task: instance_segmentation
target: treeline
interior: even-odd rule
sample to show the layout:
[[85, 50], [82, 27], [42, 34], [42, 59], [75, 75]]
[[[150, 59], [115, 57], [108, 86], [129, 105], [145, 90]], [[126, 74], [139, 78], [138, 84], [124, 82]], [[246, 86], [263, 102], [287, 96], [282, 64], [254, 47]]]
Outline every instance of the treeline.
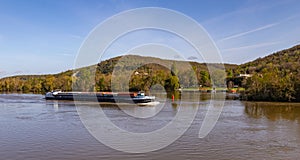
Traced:
[[[136, 91], [142, 90], [147, 91], [156, 87], [160, 87], [166, 90], [175, 90], [179, 88], [185, 88], [212, 87], [212, 85], [217, 85], [222, 86], [226, 78], [234, 80], [237, 74], [251, 74], [252, 78], [246, 78], [240, 83], [240, 87], [245, 87], [243, 98], [247, 100], [272, 101], [300, 101], [300, 45], [281, 51], [265, 57], [240, 65], [235, 65], [225, 64], [226, 75], [223, 74], [221, 65], [215, 64], [209, 64], [213, 69], [209, 71], [206, 64], [193, 62], [164, 60], [158, 58], [135, 56], [132, 55], [112, 58], [101, 62], [96, 65], [51, 75], [39, 75], [15, 76], [0, 79], [0, 92], [21, 92], [44, 93], [56, 89], [60, 89], [64, 91], [129, 91], [127, 90]], [[211, 79], [215, 80], [212, 83]]]
[[246, 73], [254, 75], [250, 78], [247, 78], [244, 82], [244, 86], [246, 89], [244, 96], [245, 100], [272, 101], [300, 101], [300, 45], [284, 50], [273, 54], [239, 66], [234, 72], [241, 73]]
[[0, 82], [0, 92], [13, 92], [32, 93], [43, 93], [59, 88], [66, 91], [71, 91], [72, 89], [72, 79], [71, 75], [74, 73], [72, 71], [69, 71], [55, 75], [37, 75], [15, 76], [1, 79]]
[[[164, 60], [157, 58], [136, 56], [130, 55], [128, 56], [116, 57], [103, 61], [96, 65], [68, 71], [57, 74], [49, 75], [33, 75], [8, 77], [0, 80], [0, 92], [21, 92], [25, 93], [29, 92], [36, 93], [44, 93], [52, 90], [59, 89], [66, 91], [129, 91], [141, 91], [139, 90], [147, 91], [159, 86], [170, 91], [180, 88], [198, 88], [200, 85], [204, 87], [210, 87], [214, 84], [220, 84], [224, 83], [226, 76], [222, 74], [222, 68], [217, 68], [221, 65], [217, 64], [213, 65], [214, 71], [214, 82], [211, 82], [211, 76], [206, 65], [194, 62]], [[237, 67], [237, 65], [230, 65], [225, 65], [227, 73]]]

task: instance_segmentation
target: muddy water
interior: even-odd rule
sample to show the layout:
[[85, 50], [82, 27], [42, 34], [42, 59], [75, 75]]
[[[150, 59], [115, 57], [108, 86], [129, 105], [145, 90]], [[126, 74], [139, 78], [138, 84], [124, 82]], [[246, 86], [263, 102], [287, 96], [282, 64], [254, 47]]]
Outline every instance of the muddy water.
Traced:
[[[199, 103], [197, 98], [184, 102], [179, 102], [178, 100], [173, 103], [166, 102], [162, 108], [148, 107], [141, 108], [147, 112], [157, 112], [158, 109], [160, 112], [149, 118], [138, 119], [127, 115], [118, 106], [111, 104], [101, 104], [102, 108], [111, 121], [118, 126], [123, 129], [134, 132], [147, 132], [156, 130], [162, 127], [171, 121], [181, 107], [198, 107], [198, 112], [191, 126], [180, 138], [170, 145], [163, 149], [147, 153], [139, 154], [131, 154], [117, 151], [106, 146], [99, 142], [89, 133], [80, 120], [74, 103], [69, 101], [48, 101], [44, 100], [42, 95], [2, 94], [0, 98], [0, 159], [6, 160], [25, 159], [47, 160], [58, 159], [70, 160], [95, 159], [170, 159], [174, 160], [189, 159], [255, 159], [259, 160], [264, 159], [299, 159], [300, 147], [300, 104], [282, 103], [245, 102], [226, 100], [222, 113], [216, 125], [209, 135], [202, 139], [198, 138], [198, 133], [207, 109], [208, 99], [202, 99]], [[90, 104], [81, 104], [87, 109], [95, 109], [95, 106]], [[134, 107], [127, 106], [131, 111]]]

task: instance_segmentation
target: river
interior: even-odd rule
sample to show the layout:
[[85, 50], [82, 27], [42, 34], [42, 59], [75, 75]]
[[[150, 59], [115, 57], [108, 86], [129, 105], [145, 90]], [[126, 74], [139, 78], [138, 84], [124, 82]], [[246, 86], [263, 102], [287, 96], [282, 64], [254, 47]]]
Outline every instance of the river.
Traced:
[[[178, 139], [173, 143], [162, 149], [146, 153], [128, 153], [115, 150], [101, 143], [90, 134], [81, 121], [73, 101], [47, 101], [43, 99], [43, 95], [25, 94], [0, 94], [0, 159], [7, 160], [49, 160], [56, 159], [72, 160], [121, 159], [170, 159], [174, 160], [189, 159], [204, 159], [223, 160], [232, 159], [236, 160], [241, 159], [252, 159], [256, 160], [269, 159], [299, 159], [300, 151], [300, 104], [292, 103], [243, 102], [236, 100], [226, 100], [221, 115], [212, 131], [205, 138], [198, 138], [198, 134], [204, 117], [207, 110], [208, 99], [202, 99], [199, 103], [197, 98], [182, 102], [176, 100], [172, 103], [166, 102], [163, 108], [156, 109], [155, 106], [140, 107], [139, 110], [159, 112], [154, 117], [137, 119], [126, 114], [117, 106], [113, 104], [101, 105], [104, 112], [114, 124], [126, 130], [134, 132], [147, 132], [156, 130], [162, 127], [171, 121], [178, 111], [179, 107], [198, 107], [198, 112], [193, 122], [187, 131]], [[95, 107], [89, 104], [81, 104], [87, 109]], [[127, 106], [129, 110], [135, 107]]]

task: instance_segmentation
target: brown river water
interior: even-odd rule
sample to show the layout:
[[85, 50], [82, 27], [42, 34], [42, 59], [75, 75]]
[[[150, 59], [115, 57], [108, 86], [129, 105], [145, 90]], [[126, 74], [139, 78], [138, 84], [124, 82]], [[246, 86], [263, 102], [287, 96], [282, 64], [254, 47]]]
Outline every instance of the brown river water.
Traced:
[[[212, 131], [205, 138], [198, 138], [198, 134], [207, 109], [207, 104], [209, 100], [204, 98], [197, 102], [198, 98], [183, 102], [183, 106], [178, 105], [180, 101], [176, 100], [172, 103], [168, 101], [157, 115], [153, 117], [141, 119], [131, 117], [122, 111], [119, 107], [114, 104], [101, 105], [104, 112], [114, 124], [126, 130], [134, 132], [147, 132], [159, 129], [171, 121], [178, 111], [179, 107], [198, 107], [197, 115], [189, 129], [178, 139], [173, 143], [162, 149], [146, 153], [128, 153], [115, 150], [102, 144], [90, 134], [81, 121], [73, 101], [47, 101], [43, 99], [43, 95], [21, 94], [0, 94], [0, 160], [71, 160], [128, 159], [164, 159], [179, 160], [183, 159], [224, 160], [252, 159], [256, 160], [269, 159], [300, 159], [300, 104], [292, 103], [243, 102], [236, 100], [226, 100], [221, 115]], [[155, 110], [156, 105], [138, 108], [146, 111], [151, 110]], [[95, 108], [95, 106], [88, 104], [82, 104], [86, 109]], [[129, 106], [128, 109], [135, 108]]]

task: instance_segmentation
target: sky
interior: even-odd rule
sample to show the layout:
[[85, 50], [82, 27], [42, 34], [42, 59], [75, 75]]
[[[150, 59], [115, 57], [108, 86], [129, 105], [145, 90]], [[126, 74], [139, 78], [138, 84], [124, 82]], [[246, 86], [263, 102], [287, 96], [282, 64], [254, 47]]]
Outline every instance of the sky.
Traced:
[[[189, 0], [185, 1], [177, 0], [154, 0], [150, 1], [142, 0], [123, 1], [113, 0], [35, 0], [0, 0], [0, 77], [24, 74], [41, 74], [58, 73], [73, 68], [75, 59], [82, 44], [91, 31], [101, 23], [112, 16], [127, 10], [143, 7], [159, 7], [174, 10], [194, 19], [197, 22], [205, 29], [215, 43], [222, 57], [224, 63], [228, 63], [241, 64], [275, 52], [284, 49], [300, 44], [300, 5], [299, 0], [213, 0]], [[197, 57], [194, 52], [175, 35], [157, 30], [143, 30], [131, 33], [119, 39], [106, 50], [104, 58], [108, 58], [124, 54], [127, 50], [134, 51], [139, 51], [138, 47], [144, 44], [161, 44], [173, 46], [180, 46], [178, 49], [180, 56], [173, 56], [174, 60], [179, 57], [188, 60], [198, 61], [201, 62], [201, 57]]]

